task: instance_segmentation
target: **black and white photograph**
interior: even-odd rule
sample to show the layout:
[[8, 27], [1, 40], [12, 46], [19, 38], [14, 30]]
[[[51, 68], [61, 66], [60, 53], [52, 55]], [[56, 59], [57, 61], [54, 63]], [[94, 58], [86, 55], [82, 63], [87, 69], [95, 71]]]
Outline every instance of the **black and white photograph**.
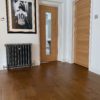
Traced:
[[34, 0], [7, 0], [7, 8], [8, 24], [8, 32], [16, 33], [19, 32], [35, 33], [36, 31], [36, 1]]

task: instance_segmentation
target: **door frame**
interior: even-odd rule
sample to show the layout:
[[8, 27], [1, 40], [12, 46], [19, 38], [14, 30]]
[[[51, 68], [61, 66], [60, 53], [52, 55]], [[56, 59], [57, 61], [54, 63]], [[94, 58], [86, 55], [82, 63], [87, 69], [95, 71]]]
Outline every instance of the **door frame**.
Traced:
[[64, 62], [63, 56], [64, 58], [63, 48], [64, 50], [63, 46], [63, 42], [64, 30], [64, 21], [63, 23], [64, 16], [64, 12], [63, 14], [64, 10], [64, 3], [62, 2], [57, 2], [51, 1], [43, 0], [39, 2], [39, 5], [42, 5], [54, 7], [58, 7], [58, 52], [57, 61], [61, 61]]

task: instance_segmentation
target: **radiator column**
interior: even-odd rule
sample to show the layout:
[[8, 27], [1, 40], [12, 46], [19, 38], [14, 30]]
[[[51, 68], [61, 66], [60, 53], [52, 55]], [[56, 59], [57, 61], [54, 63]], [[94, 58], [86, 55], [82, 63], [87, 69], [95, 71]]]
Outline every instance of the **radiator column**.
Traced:
[[7, 67], [10, 68], [20, 67], [24, 67], [28, 66], [28, 67], [32, 65], [31, 56], [31, 52], [32, 44], [7, 44], [6, 47], [7, 61]]

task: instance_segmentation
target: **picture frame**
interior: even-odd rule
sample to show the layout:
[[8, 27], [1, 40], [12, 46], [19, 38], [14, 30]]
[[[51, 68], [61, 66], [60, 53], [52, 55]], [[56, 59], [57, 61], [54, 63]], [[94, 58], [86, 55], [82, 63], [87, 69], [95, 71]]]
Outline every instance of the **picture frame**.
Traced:
[[36, 33], [36, 0], [6, 0], [6, 4], [7, 16], [7, 25], [8, 33], [21, 33], [32, 34]]

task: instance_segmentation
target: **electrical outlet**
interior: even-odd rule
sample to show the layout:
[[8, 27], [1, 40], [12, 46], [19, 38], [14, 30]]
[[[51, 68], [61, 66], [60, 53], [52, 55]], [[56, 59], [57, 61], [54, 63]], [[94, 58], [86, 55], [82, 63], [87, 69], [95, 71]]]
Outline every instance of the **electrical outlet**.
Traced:
[[7, 70], [7, 66], [3, 66], [3, 70]]

